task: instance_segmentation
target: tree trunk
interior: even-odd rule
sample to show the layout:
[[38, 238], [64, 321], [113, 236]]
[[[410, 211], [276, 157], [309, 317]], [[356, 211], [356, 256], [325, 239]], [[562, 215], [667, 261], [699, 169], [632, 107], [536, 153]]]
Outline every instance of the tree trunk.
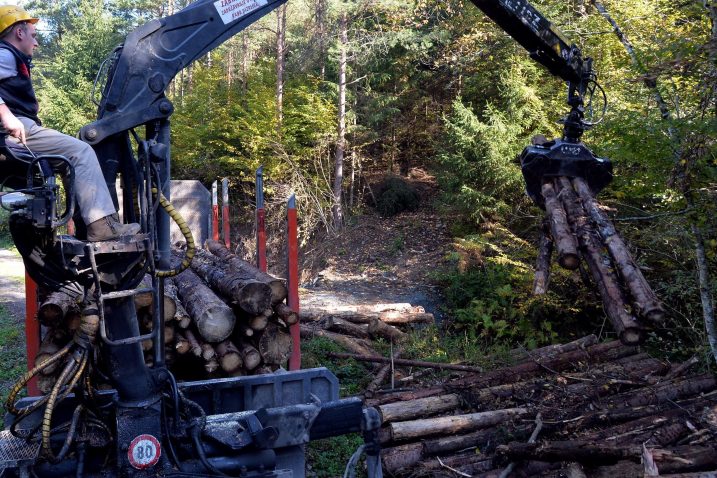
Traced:
[[286, 325], [293, 325], [299, 321], [299, 314], [292, 310], [287, 304], [281, 303], [277, 303], [274, 309], [278, 317], [282, 319]]
[[533, 295], [543, 295], [547, 293], [550, 279], [550, 268], [553, 246], [553, 241], [549, 231], [550, 226], [548, 221], [544, 221], [541, 230], [536, 267], [532, 291]]
[[337, 317], [327, 316], [321, 322], [323, 328], [330, 331], [363, 339], [368, 339], [369, 335], [368, 328], [365, 326], [354, 324]]
[[460, 415], [449, 416], [393, 423], [389, 424], [390, 435], [392, 440], [396, 441], [414, 439], [432, 435], [448, 435], [496, 426], [511, 419], [526, 416], [531, 412], [526, 408], [513, 408], [507, 409]]
[[574, 270], [578, 268], [580, 260], [577, 250], [577, 244], [575, 238], [571, 232], [568, 223], [566, 212], [557, 197], [553, 186], [550, 182], [545, 182], [542, 187], [542, 194], [545, 200], [545, 205], [552, 235], [558, 254], [558, 262], [562, 267], [570, 270]]
[[368, 325], [368, 334], [372, 337], [381, 337], [396, 344], [403, 341], [409, 336], [395, 327], [384, 322], [379, 319], [372, 319]]
[[332, 341], [355, 354], [369, 356], [377, 356], [377, 353], [366, 346], [359, 343], [356, 339], [349, 337], [302, 324], [300, 324], [300, 333], [302, 338], [310, 339], [314, 337], [321, 337]]
[[239, 341], [238, 346], [239, 352], [242, 358], [243, 363], [246, 370], [251, 371], [257, 368], [261, 363], [262, 359], [260, 354], [258, 350], [250, 344], [244, 341]]
[[342, 358], [351, 358], [355, 360], [378, 363], [390, 363], [392, 362], [397, 365], [419, 367], [432, 368], [442, 370], [454, 370], [466, 372], [480, 373], [484, 370], [479, 367], [455, 364], [440, 363], [405, 359], [394, 359], [377, 356], [369, 356], [330, 352], [328, 355], [331, 357]]
[[610, 254], [635, 302], [640, 315], [653, 323], [663, 322], [665, 313], [662, 306], [647, 282], [639, 268], [632, 258], [624, 242], [605, 213], [599, 206], [588, 184], [581, 178], [573, 178], [572, 185], [582, 201], [583, 206], [597, 226], [602, 240]]
[[590, 225], [584, 209], [576, 195], [568, 178], [560, 177], [556, 182], [562, 202], [570, 218], [571, 227], [578, 239], [585, 260], [588, 265], [593, 278], [599, 290], [606, 314], [621, 341], [626, 344], [637, 344], [643, 340], [643, 333], [642, 328], [635, 318], [627, 312], [625, 300], [621, 291], [616, 277], [610, 266], [606, 265], [601, 254], [601, 244]]
[[[214, 255], [221, 259], [221, 263], [226, 270], [246, 279], [252, 279], [267, 284], [271, 289], [271, 304], [275, 305], [285, 300], [288, 295], [285, 280], [277, 278], [260, 270], [251, 264], [242, 260], [228, 250], [224, 244], [218, 241], [208, 240], [206, 244], [207, 249]], [[267, 307], [254, 313], [258, 313], [263, 312]]]
[[52, 328], [57, 327], [61, 325], [66, 314], [73, 308], [78, 308], [77, 297], [73, 297], [63, 291], [57, 291], [50, 294], [42, 303], [38, 311], [38, 319], [42, 325]]
[[228, 338], [234, 327], [236, 320], [231, 308], [224, 303], [210, 288], [203, 284], [200, 278], [188, 269], [175, 278], [179, 294], [200, 334], [204, 339], [210, 342], [219, 342]]
[[291, 354], [292, 348], [292, 340], [291, 336], [288, 332], [283, 330], [274, 323], [269, 323], [259, 339], [258, 349], [264, 363], [271, 365], [280, 365], [284, 364]]
[[346, 78], [347, 74], [348, 24], [347, 13], [343, 11], [339, 23], [339, 51], [340, 57], [339, 61], [338, 102], [338, 116], [337, 137], [334, 160], [333, 202], [332, 211], [334, 226], [340, 230], [343, 226], [342, 190], [343, 186], [343, 166], [346, 147]]
[[243, 363], [240, 352], [237, 348], [231, 341], [227, 340], [218, 344], [216, 350], [219, 364], [224, 371], [230, 373], [234, 372], [242, 367]]
[[382, 419], [382, 424], [401, 421], [411, 420], [454, 410], [459, 408], [461, 404], [461, 397], [457, 394], [449, 394], [409, 401], [397, 402], [376, 407]]
[[239, 306], [243, 310], [250, 314], [259, 314], [270, 307], [272, 290], [267, 284], [241, 274], [233, 273], [223, 268], [220, 260], [211, 254], [205, 252], [196, 255], [192, 261], [191, 268], [220, 294]]
[[277, 8], [276, 12], [277, 18], [276, 45], [276, 90], [277, 124], [277, 134], [280, 139], [282, 137], [283, 113], [284, 80], [285, 66], [286, 40], [286, 12], [287, 6], [284, 4]]

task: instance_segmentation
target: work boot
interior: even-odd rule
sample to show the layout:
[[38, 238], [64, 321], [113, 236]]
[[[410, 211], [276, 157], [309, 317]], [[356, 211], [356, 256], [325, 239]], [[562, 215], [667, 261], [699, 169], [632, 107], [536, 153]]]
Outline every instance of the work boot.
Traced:
[[135, 235], [140, 231], [140, 225], [135, 223], [127, 224], [123, 224], [118, 221], [118, 216], [114, 215], [110, 215], [93, 222], [87, 226], [87, 240], [91, 242], [109, 241], [117, 239], [122, 236]]

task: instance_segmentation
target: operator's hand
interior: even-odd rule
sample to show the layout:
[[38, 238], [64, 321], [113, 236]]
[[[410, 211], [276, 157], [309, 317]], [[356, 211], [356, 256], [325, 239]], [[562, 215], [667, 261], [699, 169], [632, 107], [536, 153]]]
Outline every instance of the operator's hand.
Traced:
[[0, 119], [1, 119], [3, 128], [12, 136], [18, 139], [21, 143], [26, 144], [25, 129], [23, 123], [14, 115], [8, 110], [5, 114], [0, 114]]

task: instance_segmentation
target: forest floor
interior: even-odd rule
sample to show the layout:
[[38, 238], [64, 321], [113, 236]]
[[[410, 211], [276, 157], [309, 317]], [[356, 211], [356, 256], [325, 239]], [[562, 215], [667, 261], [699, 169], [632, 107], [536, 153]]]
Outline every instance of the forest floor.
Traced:
[[440, 320], [442, 299], [440, 292], [435, 284], [436, 275], [449, 265], [449, 254], [453, 250], [447, 219], [435, 210], [434, 203], [439, 190], [435, 178], [421, 170], [413, 170], [408, 180], [419, 193], [421, 198], [416, 210], [403, 212], [391, 217], [381, 217], [372, 209], [367, 209], [364, 214], [350, 217], [344, 229], [336, 237], [316, 239], [303, 253], [301, 301], [301, 307], [407, 302], [415, 306], [423, 306], [426, 311], [432, 313]]

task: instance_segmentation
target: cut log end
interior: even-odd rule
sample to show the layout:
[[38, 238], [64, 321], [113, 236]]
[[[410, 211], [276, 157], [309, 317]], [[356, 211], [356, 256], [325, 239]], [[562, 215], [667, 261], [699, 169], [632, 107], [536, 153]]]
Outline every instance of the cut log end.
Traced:
[[643, 342], [644, 338], [644, 333], [642, 329], [635, 327], [629, 327], [620, 332], [619, 338], [622, 343], [626, 345], [637, 345]]
[[577, 270], [580, 263], [580, 259], [578, 255], [570, 253], [566, 253], [559, 256], [558, 261], [559, 265], [565, 269], [570, 270]]

